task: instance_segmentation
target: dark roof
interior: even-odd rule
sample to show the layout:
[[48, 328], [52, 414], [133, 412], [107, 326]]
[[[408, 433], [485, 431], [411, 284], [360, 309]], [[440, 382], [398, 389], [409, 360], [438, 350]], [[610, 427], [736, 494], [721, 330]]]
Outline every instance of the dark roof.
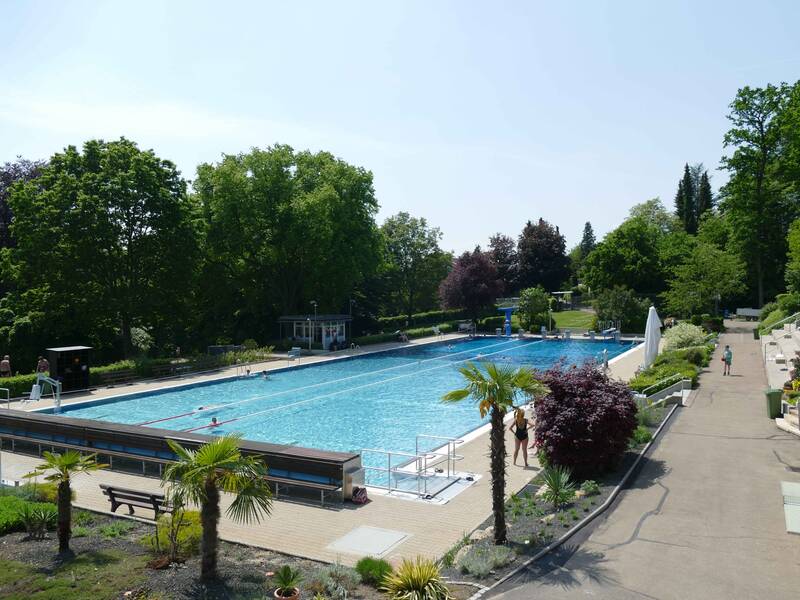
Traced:
[[313, 314], [307, 314], [303, 315], [286, 315], [279, 317], [279, 322], [284, 322], [305, 321], [309, 320], [314, 321], [352, 321], [352, 316], [345, 314], [317, 314], [316, 316]]

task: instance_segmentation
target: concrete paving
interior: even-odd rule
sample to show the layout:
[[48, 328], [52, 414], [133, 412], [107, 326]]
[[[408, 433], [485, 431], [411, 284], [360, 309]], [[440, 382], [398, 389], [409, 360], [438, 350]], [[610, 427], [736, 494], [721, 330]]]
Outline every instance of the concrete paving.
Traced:
[[732, 377], [722, 377], [719, 348], [687, 407], [679, 409], [628, 490], [593, 528], [551, 555], [529, 567], [496, 590], [492, 596], [506, 600], [594, 598], [625, 599], [743, 599], [751, 598], [800, 599], [800, 536], [786, 533], [780, 490], [780, 481], [800, 482], [800, 440], [779, 430], [766, 414], [764, 394], [766, 383], [761, 346], [752, 336], [752, 324], [729, 322], [720, 344], [731, 344], [734, 356]]

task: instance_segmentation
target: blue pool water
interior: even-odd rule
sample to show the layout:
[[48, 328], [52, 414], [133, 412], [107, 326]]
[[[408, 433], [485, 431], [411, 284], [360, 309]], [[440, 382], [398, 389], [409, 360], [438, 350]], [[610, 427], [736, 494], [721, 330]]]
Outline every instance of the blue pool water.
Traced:
[[[443, 343], [412, 347], [271, 373], [267, 380], [254, 376], [126, 396], [120, 399], [63, 408], [62, 413], [68, 416], [147, 426], [216, 435], [239, 432], [247, 439], [339, 451], [360, 452], [364, 447], [413, 452], [417, 434], [459, 437], [483, 424], [476, 406], [468, 400], [455, 404], [443, 404], [440, 400], [443, 394], [464, 385], [457, 368], [477, 359], [544, 369], [561, 360], [568, 364], [579, 364], [599, 357], [604, 348], [611, 358], [631, 348], [631, 344], [582, 340], [564, 341], [514, 340], [498, 338], [478, 338], [449, 344]], [[207, 428], [213, 416], [221, 425]], [[365, 455], [364, 463], [373, 462]]]

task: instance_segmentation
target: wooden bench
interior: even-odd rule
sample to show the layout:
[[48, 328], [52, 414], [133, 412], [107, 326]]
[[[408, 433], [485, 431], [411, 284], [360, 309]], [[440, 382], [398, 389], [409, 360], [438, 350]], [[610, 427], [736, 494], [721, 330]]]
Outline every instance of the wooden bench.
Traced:
[[315, 482], [296, 479], [271, 476], [267, 475], [266, 479], [275, 486], [275, 498], [279, 498], [279, 490], [281, 485], [288, 487], [302, 487], [310, 489], [319, 490], [320, 494], [321, 505], [324, 506], [325, 494], [334, 492], [341, 491], [342, 485], [328, 484]]
[[175, 370], [175, 366], [171, 364], [162, 364], [160, 365], [154, 365], [152, 368], [152, 372], [153, 376], [157, 378], [170, 376], [174, 374]]
[[115, 513], [118, 507], [127, 504], [130, 516], [134, 514], [134, 507], [146, 508], [154, 510], [156, 520], [161, 512], [171, 512], [171, 508], [168, 504], [163, 494], [158, 494], [99, 484], [103, 494], [108, 496], [111, 506], [111, 512]]
[[138, 376], [133, 369], [122, 369], [109, 372], [101, 373], [100, 378], [102, 384], [112, 388], [115, 384], [122, 383], [129, 383]]

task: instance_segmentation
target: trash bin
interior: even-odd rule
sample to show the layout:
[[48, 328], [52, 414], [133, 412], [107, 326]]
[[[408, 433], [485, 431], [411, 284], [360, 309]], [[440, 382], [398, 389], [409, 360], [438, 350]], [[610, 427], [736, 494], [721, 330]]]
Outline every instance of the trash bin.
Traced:
[[767, 404], [767, 414], [769, 419], [775, 419], [781, 415], [781, 402], [783, 391], [779, 389], [769, 389], [765, 392]]
[[753, 335], [756, 340], [760, 339], [760, 336], [758, 328], [755, 328], [753, 331]]

